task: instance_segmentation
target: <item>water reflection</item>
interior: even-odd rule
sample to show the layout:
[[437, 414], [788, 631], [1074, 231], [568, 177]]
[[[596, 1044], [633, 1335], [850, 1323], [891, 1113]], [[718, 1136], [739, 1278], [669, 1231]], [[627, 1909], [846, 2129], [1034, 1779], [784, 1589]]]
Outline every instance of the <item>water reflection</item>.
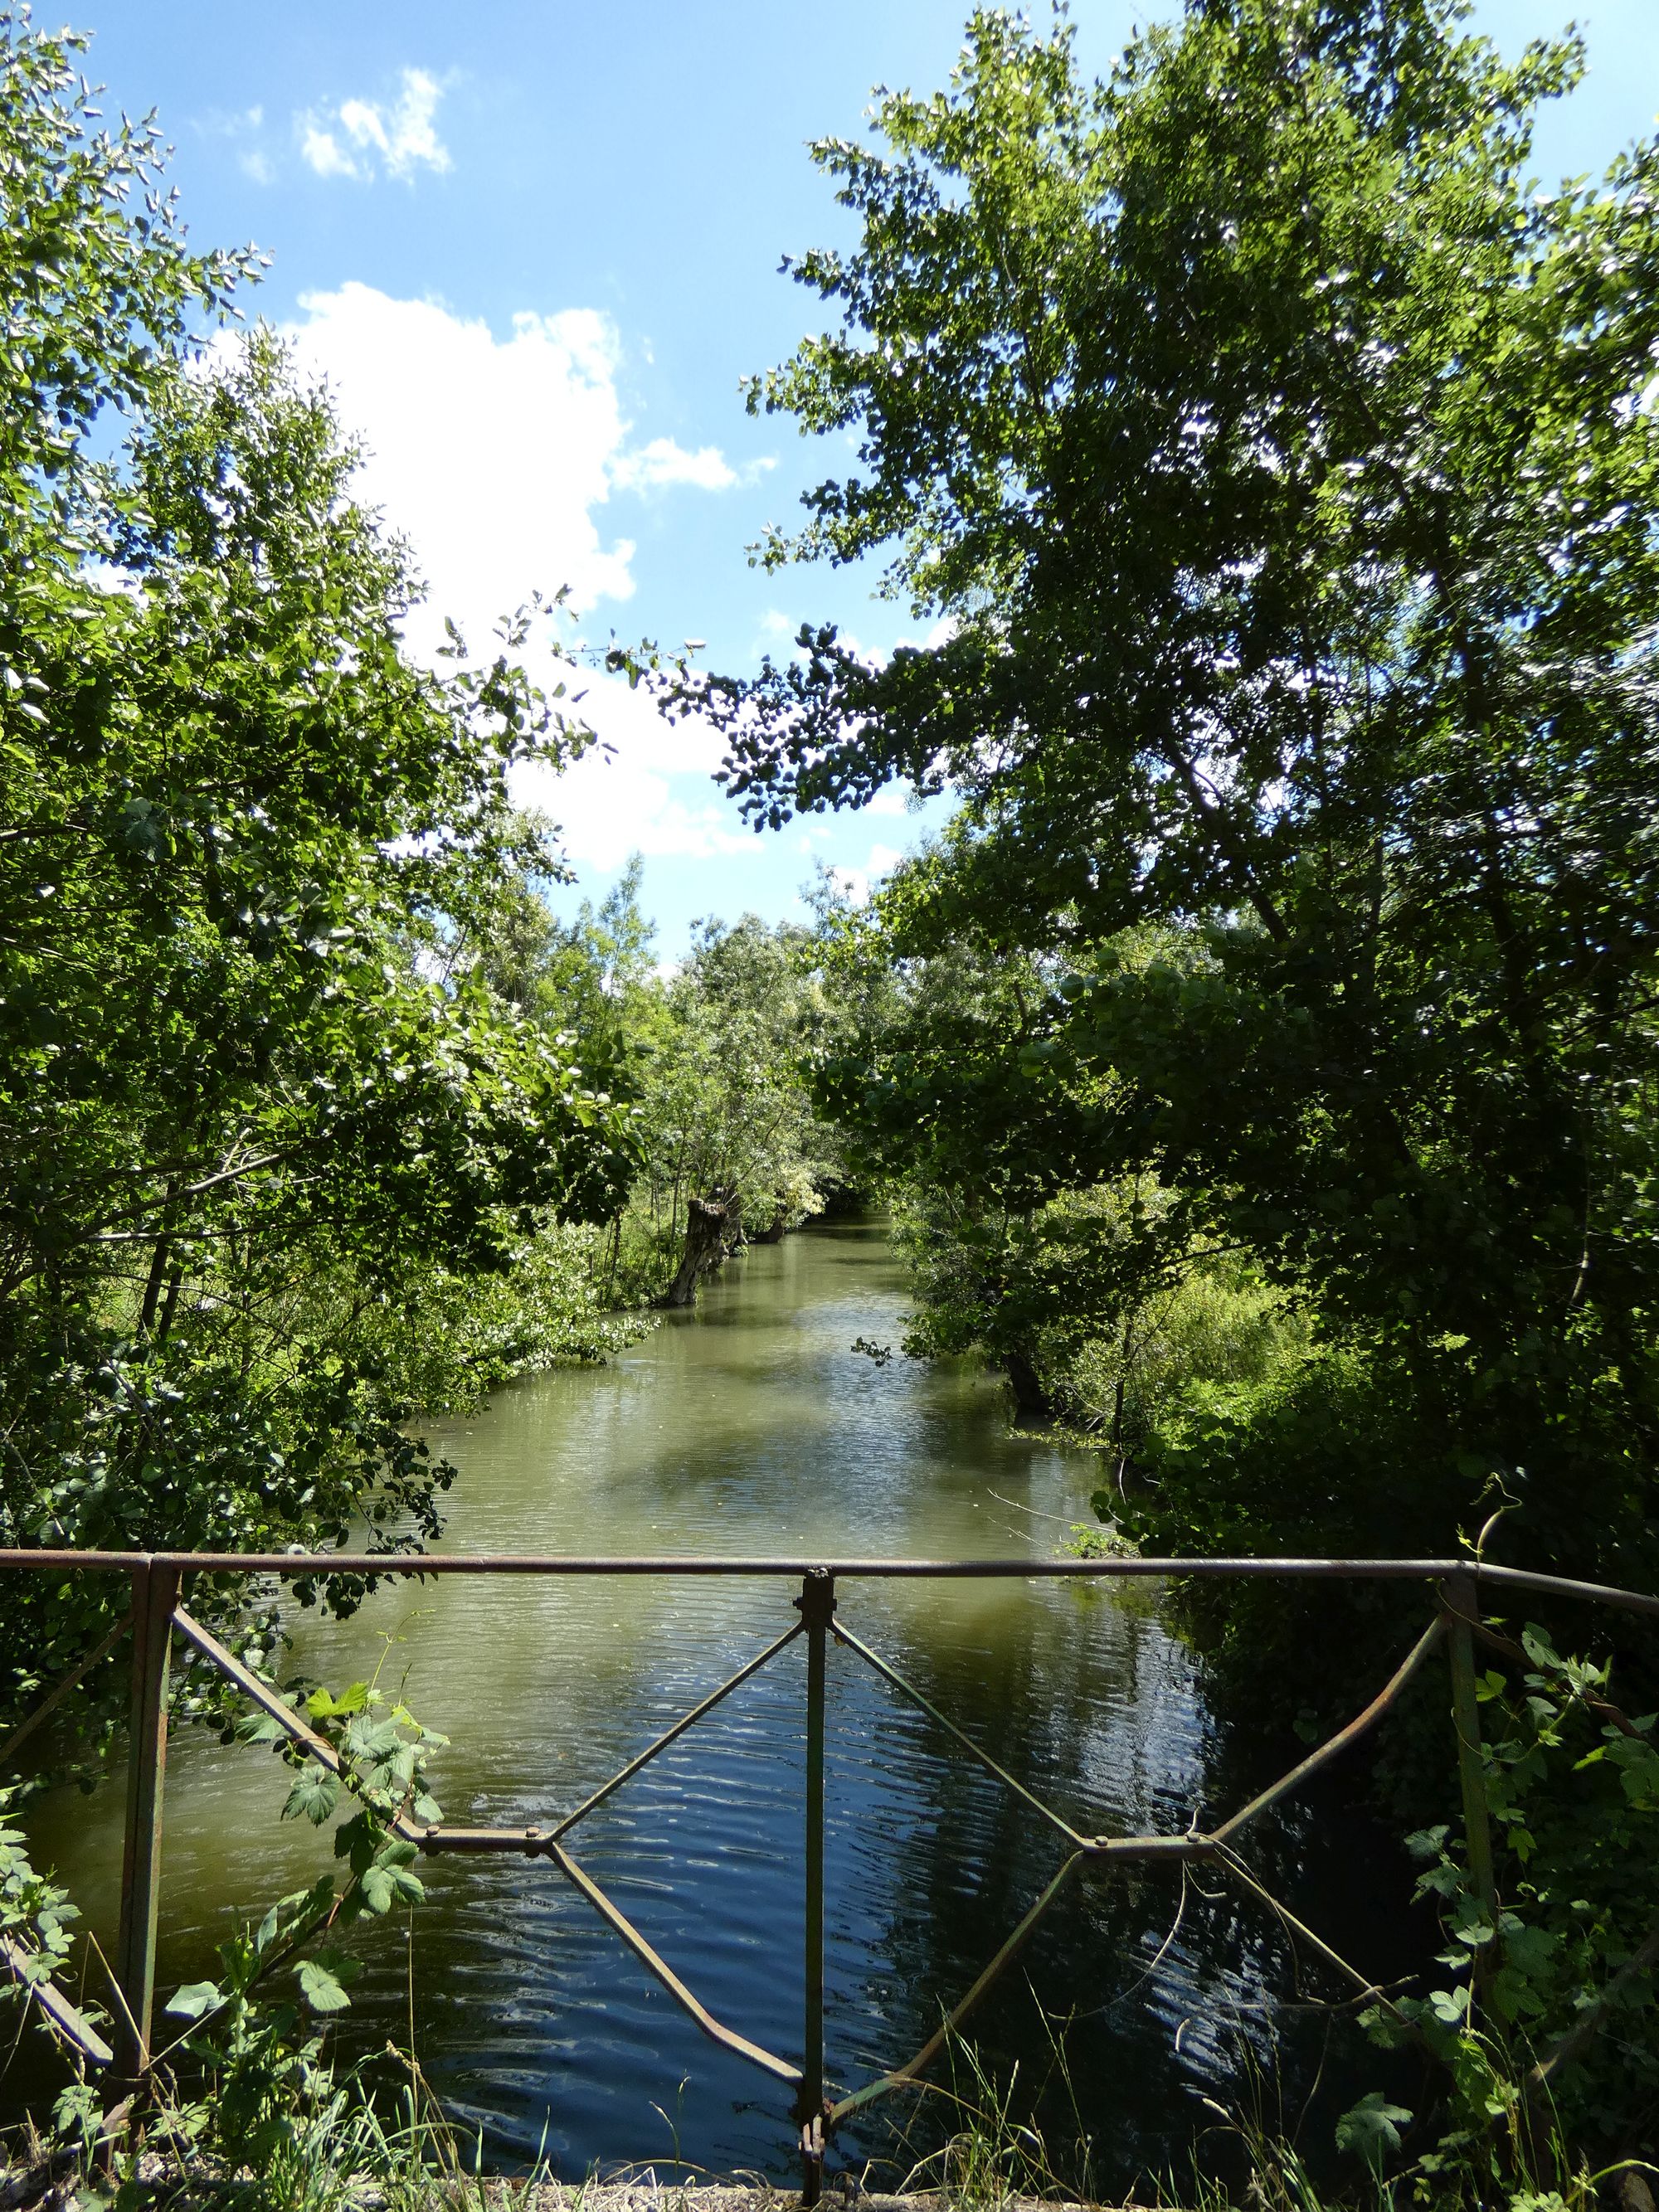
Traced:
[[[448, 1540], [465, 1550], [958, 1555], [1046, 1552], [1086, 1510], [1097, 1463], [1042, 1438], [1010, 1437], [997, 1383], [966, 1370], [871, 1364], [851, 1342], [897, 1338], [902, 1290], [879, 1230], [841, 1227], [757, 1249], [611, 1369], [533, 1377], [501, 1392], [477, 1422], [440, 1427], [433, 1440], [461, 1465]], [[674, 2154], [709, 2168], [791, 2171], [787, 2094], [706, 2041], [546, 1863], [447, 1859], [428, 1869], [430, 1901], [412, 1926], [372, 1929], [347, 2042], [367, 2050], [414, 2028], [424, 2065], [455, 2114], [483, 2129], [492, 2160], [550, 2155], [562, 2171]], [[337, 1684], [380, 1663], [423, 1719], [453, 1737], [439, 1771], [447, 1818], [526, 1826], [573, 1804], [792, 1620], [789, 1584], [702, 1580], [555, 1583], [459, 1579], [383, 1592], [349, 1625], [300, 1624], [297, 1662]], [[847, 1651], [831, 1649], [828, 1768], [829, 2041], [831, 2070], [847, 2087], [910, 2055], [1025, 1911], [1063, 1856], [1063, 1840]], [[1181, 1831], [1220, 1785], [1228, 1754], [1149, 1593], [1051, 1584], [847, 1583], [847, 1621], [1066, 1818], [1089, 1830]], [[1193, 2133], [1197, 2094], [1226, 2097], [1243, 2043], [1268, 2051], [1271, 1993], [1292, 1986], [1283, 1939], [1271, 1921], [1205, 1881], [1086, 1869], [974, 2027], [992, 2063], [1041, 2075], [1062, 2021], [1079, 2112], [1108, 2185], [1175, 2160]], [[799, 2056], [804, 1662], [796, 1645], [595, 1813], [571, 1839], [579, 1856], [718, 2015], [785, 2055]], [[276, 1761], [185, 1735], [168, 1775], [162, 1986], [202, 1973], [232, 1916], [301, 1884], [327, 1857], [327, 1842], [276, 1820], [286, 1779]], [[119, 1879], [118, 1787], [44, 1811], [37, 1838], [106, 1932]], [[842, 2138], [846, 2159], [899, 2155], [880, 2106]], [[1058, 2136], [1074, 2131], [1068, 2095], [1054, 2081], [1043, 2112]], [[919, 2145], [933, 2138], [944, 2110], [925, 2099], [910, 2122]], [[1311, 2068], [1316, 2045], [1291, 2023], [1291, 2074]]]

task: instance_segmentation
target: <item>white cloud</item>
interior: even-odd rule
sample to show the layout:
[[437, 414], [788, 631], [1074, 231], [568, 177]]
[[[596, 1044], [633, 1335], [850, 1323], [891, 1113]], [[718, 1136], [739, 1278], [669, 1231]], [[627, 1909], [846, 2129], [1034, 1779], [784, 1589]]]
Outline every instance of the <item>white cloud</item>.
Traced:
[[349, 155], [343, 150], [333, 134], [307, 118], [303, 125], [301, 144], [302, 157], [316, 174], [325, 179], [335, 176], [356, 177], [361, 173]]
[[723, 742], [701, 721], [667, 724], [645, 696], [617, 679], [601, 678], [590, 686], [578, 709], [612, 750], [594, 750], [559, 776], [538, 767], [520, 774], [518, 793], [522, 804], [537, 807], [561, 825], [566, 848], [578, 865], [605, 872], [617, 869], [636, 850], [650, 857], [674, 854], [703, 859], [747, 854], [755, 840], [708, 779], [723, 755]]
[[711, 490], [727, 489], [739, 480], [717, 447], [702, 447], [694, 453], [687, 452], [671, 439], [657, 438], [631, 454], [622, 456], [612, 467], [611, 482], [619, 489], [645, 490], [684, 484]]
[[361, 434], [367, 450], [356, 490], [410, 541], [433, 605], [416, 626], [416, 646], [435, 649], [445, 613], [458, 620], [475, 653], [484, 650], [495, 622], [532, 597], [568, 586], [579, 608], [632, 594], [631, 544], [603, 542], [592, 511], [604, 503], [627, 433], [616, 384], [619, 345], [608, 319], [588, 309], [515, 316], [510, 336], [498, 341], [484, 321], [460, 319], [434, 301], [398, 300], [355, 281], [333, 292], [302, 295], [306, 319], [284, 331], [302, 368], [327, 379], [347, 428]]
[[236, 138], [257, 131], [264, 125], [264, 107], [257, 103], [245, 110], [228, 112], [216, 109], [195, 120], [195, 127], [207, 136]]
[[411, 181], [418, 167], [442, 173], [451, 167], [451, 156], [437, 134], [434, 118], [443, 89], [437, 79], [423, 70], [407, 67], [401, 71], [399, 95], [388, 105], [356, 98], [346, 100], [335, 107], [309, 111], [295, 118], [302, 156], [318, 176], [368, 181], [380, 172], [403, 181]]
[[[398, 300], [356, 282], [301, 300], [306, 319], [284, 331], [302, 369], [328, 380], [346, 428], [362, 436], [366, 452], [356, 490], [409, 540], [429, 599], [408, 627], [412, 648], [430, 657], [442, 641], [444, 617], [456, 620], [475, 658], [489, 651], [495, 623], [538, 592], [549, 596], [567, 585], [577, 613], [632, 595], [634, 545], [602, 532], [599, 516], [613, 489], [641, 483], [718, 490], [732, 475], [715, 447], [688, 454], [665, 439], [632, 448], [617, 386], [622, 346], [609, 319], [589, 309], [518, 315], [505, 338], [431, 301]], [[520, 794], [563, 825], [569, 853], [579, 864], [608, 872], [634, 851], [707, 856], [747, 852], [751, 839], [708, 781], [724, 748], [704, 724], [665, 725], [644, 695], [603, 675], [590, 681], [580, 710], [615, 751], [592, 754], [562, 777], [531, 770]], [[545, 634], [526, 655], [538, 679], [552, 682], [562, 672]]]
[[864, 810], [868, 814], [878, 816], [897, 816], [905, 814], [911, 810], [913, 796], [911, 787], [902, 783], [890, 783], [882, 787], [866, 804]]

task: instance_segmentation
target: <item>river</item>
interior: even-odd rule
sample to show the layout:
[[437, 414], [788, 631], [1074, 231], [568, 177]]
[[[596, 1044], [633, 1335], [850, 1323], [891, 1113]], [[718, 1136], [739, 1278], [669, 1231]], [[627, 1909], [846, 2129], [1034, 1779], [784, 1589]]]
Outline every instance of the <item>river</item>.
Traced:
[[[872, 1362], [853, 1341], [897, 1342], [903, 1287], [878, 1226], [823, 1226], [746, 1255], [612, 1365], [530, 1376], [498, 1392], [477, 1419], [435, 1425], [432, 1443], [459, 1466], [446, 1544], [465, 1551], [954, 1556], [1050, 1553], [1088, 1512], [1098, 1460], [1037, 1436], [1010, 1434], [1001, 1386], [967, 1365]], [[451, 2115], [483, 2132], [487, 2165], [547, 2159], [567, 2178], [625, 2160], [792, 2174], [788, 2093], [708, 2042], [547, 1862], [450, 1857], [422, 1867], [429, 1899], [410, 1923], [370, 1924], [346, 2047], [371, 2050], [409, 2033]], [[447, 1820], [529, 1826], [573, 1804], [792, 1620], [788, 1583], [453, 1578], [382, 1589], [350, 1623], [297, 1622], [295, 1665], [336, 1686], [374, 1668], [453, 1742], [435, 1770]], [[1078, 1881], [973, 2024], [982, 2059], [1036, 2106], [1060, 2157], [1088, 2135], [1101, 2186], [1182, 2166], [1186, 2147], [1254, 2070], [1284, 2067], [1292, 2091], [1315, 2064], [1318, 2031], [1273, 2005], [1295, 1981], [1280, 1931], [1213, 1884], [1153, 1869]], [[1205, 1709], [1192, 1663], [1145, 1585], [853, 1583], [841, 1589], [842, 1617], [1017, 1775], [1086, 1831], [1177, 1831], [1218, 1803], [1238, 1760]], [[1063, 1856], [1061, 1840], [848, 1653], [830, 1647], [828, 1713], [828, 2071], [848, 2087], [912, 2054], [1014, 1924]], [[787, 2057], [799, 2058], [804, 1661], [797, 1644], [621, 1790], [571, 1838], [578, 1856], [718, 2016]], [[167, 1770], [161, 1991], [205, 1972], [232, 1920], [301, 1885], [326, 1859], [326, 1839], [276, 1817], [289, 1778], [277, 1759], [180, 1729]], [[119, 1782], [46, 1802], [30, 1826], [106, 1942], [119, 1883]], [[1275, 1830], [1264, 1859], [1334, 1934], [1376, 1948], [1389, 1931], [1352, 1879], [1353, 1835], [1334, 1847]], [[869, 2114], [838, 2140], [830, 2165], [896, 2162], [936, 2141], [949, 2108], [937, 2097]]]

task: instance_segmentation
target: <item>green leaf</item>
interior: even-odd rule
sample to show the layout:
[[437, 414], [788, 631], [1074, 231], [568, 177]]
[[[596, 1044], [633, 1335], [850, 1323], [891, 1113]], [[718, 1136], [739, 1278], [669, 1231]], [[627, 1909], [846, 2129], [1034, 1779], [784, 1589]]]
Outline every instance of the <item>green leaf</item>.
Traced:
[[345, 1984], [361, 1971], [357, 1962], [343, 1954], [331, 1950], [300, 1961], [295, 1972], [303, 1999], [313, 2011], [322, 2014], [331, 2014], [348, 2008], [350, 2001]]
[[365, 1681], [359, 1680], [351, 1684], [336, 1698], [325, 1688], [319, 1688], [307, 1699], [307, 1711], [313, 1719], [342, 1717], [360, 1713], [368, 1706], [370, 1686]]
[[224, 2001], [222, 1993], [216, 1984], [210, 1981], [202, 1981], [181, 1986], [164, 2008], [168, 2014], [191, 2020], [198, 2019], [216, 2008]]
[[378, 1866], [371, 1866], [361, 1878], [360, 1893], [366, 1909], [372, 1914], [382, 1915], [389, 1911], [394, 1900], [395, 1890], [391, 1871]]
[[1386, 2161], [1400, 2150], [1401, 2128], [1410, 2124], [1413, 2115], [1408, 2110], [1388, 2101], [1382, 2093], [1373, 2090], [1345, 2112], [1336, 2123], [1335, 2139], [1339, 2150], [1352, 2153], [1361, 2158], [1375, 2176], [1380, 2176]]
[[1451, 1990], [1437, 1990], [1431, 1993], [1427, 2002], [1434, 2018], [1449, 2027], [1462, 2027], [1468, 2021], [1472, 1994], [1468, 1986]]
[[84, 2151], [90, 2151], [100, 2131], [103, 2116], [103, 2102], [94, 2082], [72, 2081], [60, 2092], [52, 2107], [53, 2125], [59, 2136], [70, 2142], [78, 2142]]
[[319, 1827], [331, 1816], [338, 1802], [340, 1790], [338, 1778], [330, 1771], [308, 1764], [296, 1778], [283, 1808], [283, 1819], [303, 1817]]

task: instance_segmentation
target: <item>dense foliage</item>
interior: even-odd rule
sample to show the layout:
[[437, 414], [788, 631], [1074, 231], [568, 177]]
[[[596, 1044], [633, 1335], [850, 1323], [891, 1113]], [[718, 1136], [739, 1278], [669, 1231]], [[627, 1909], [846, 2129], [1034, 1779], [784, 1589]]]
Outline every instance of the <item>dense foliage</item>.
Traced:
[[478, 961], [500, 994], [543, 1024], [568, 1023], [582, 1039], [587, 1065], [603, 1055], [608, 1085], [628, 1103], [634, 1174], [623, 1200], [613, 1211], [593, 1268], [607, 1304], [632, 1307], [691, 1304], [703, 1277], [752, 1243], [773, 1243], [818, 1212], [842, 1180], [837, 1134], [817, 1116], [808, 1081], [806, 1051], [824, 1011], [824, 979], [815, 932], [790, 923], [769, 927], [750, 914], [732, 925], [709, 916], [693, 923], [687, 956], [672, 964], [653, 959], [654, 930], [640, 907], [643, 864], [636, 854], [596, 908], [585, 900], [571, 921], [558, 921], [534, 882], [521, 882], [501, 925], [478, 948]]
[[[507, 803], [515, 761], [568, 756], [584, 739], [501, 653], [434, 675], [408, 657], [399, 628], [416, 590], [404, 552], [349, 495], [353, 459], [321, 397], [300, 388], [269, 336], [193, 349], [190, 311], [218, 312], [235, 269], [190, 257], [144, 132], [96, 131], [70, 42], [10, 21], [3, 38], [7, 356], [0, 643], [0, 1138], [8, 1167], [0, 1203], [0, 1534], [7, 1543], [250, 1548], [335, 1542], [365, 1524], [371, 1545], [403, 1546], [433, 1530], [447, 1475], [405, 1426], [415, 1407], [471, 1387], [466, 1328], [449, 1329], [470, 1289], [544, 1272], [548, 1243], [615, 1209], [630, 1172], [625, 1118], [583, 1066], [571, 1035], [521, 1017], [444, 953], [459, 933], [486, 932], [516, 870], [544, 864]], [[0, 1633], [4, 1697], [27, 1696], [92, 1641], [116, 1586], [85, 1577], [64, 1590], [23, 1585]]]
[[[1026, 1415], [1060, 1415], [1107, 1443], [1100, 1511], [1160, 1552], [1449, 1552], [1482, 1523], [1531, 1559], [1650, 1587], [1657, 1572], [1655, 589], [1659, 584], [1659, 145], [1638, 145], [1597, 185], [1536, 188], [1531, 117], [1579, 68], [1571, 41], [1504, 63], [1444, 0], [1196, 0], [1089, 84], [1065, 26], [978, 13], [949, 91], [880, 99], [881, 144], [817, 147], [858, 235], [793, 270], [841, 319], [749, 396], [859, 450], [763, 561], [888, 559], [887, 589], [934, 623], [930, 644], [872, 662], [820, 628], [755, 678], [678, 673], [668, 698], [726, 730], [728, 786], [757, 825], [866, 799], [891, 778], [961, 799], [952, 825], [862, 913], [825, 896], [815, 929], [705, 921], [679, 965], [656, 965], [635, 866], [599, 908], [556, 919], [554, 843], [510, 804], [514, 769], [573, 758], [588, 733], [516, 665], [522, 617], [478, 660], [458, 635], [436, 671], [404, 647], [418, 586], [405, 550], [351, 498], [354, 452], [269, 334], [224, 331], [252, 258], [191, 252], [148, 128], [98, 129], [73, 40], [0, 15], [0, 1540], [9, 1545], [405, 1548], [435, 1534], [449, 1470], [428, 1458], [417, 1420], [532, 1364], [613, 1348], [619, 1309], [690, 1303], [707, 1270], [809, 1218], [848, 1182], [887, 1195], [918, 1291], [907, 1349], [994, 1359]], [[1535, 2145], [1531, 2051], [1566, 2039], [1569, 2121], [1634, 2141], [1653, 2102], [1654, 1723], [1533, 1624], [1482, 1684], [1504, 1893], [1492, 1911], [1446, 1827], [1416, 1839], [1445, 1928], [1449, 1985], [1380, 2006], [1373, 2029], [1426, 2046], [1451, 2084], [1423, 2184], [1501, 2194]], [[420, 1893], [390, 1819], [422, 1797], [425, 1732], [360, 1690], [310, 1703], [364, 1808], [339, 1831], [344, 1878], [284, 1901], [173, 2007], [210, 2088], [169, 2124], [300, 2160], [305, 2112], [331, 2094], [310, 2019], [343, 2007], [349, 1962], [311, 1941]], [[1188, 1613], [1234, 1672], [1295, 1682], [1280, 1710], [1310, 1726], [1373, 1673], [1390, 1597], [1342, 1621], [1322, 1593], [1318, 1620], [1281, 1601]], [[0, 1709], [27, 1703], [108, 1626], [125, 1595], [89, 1578], [21, 1587], [0, 1627]], [[5, 1828], [3, 1922], [37, 1980], [67, 1957], [66, 1904]], [[1343, 2141], [1380, 2175], [1413, 2116], [1377, 2093], [1346, 2117]], [[227, 1587], [220, 1622], [268, 1666], [272, 1625]], [[289, 1811], [325, 1823], [338, 1791], [305, 1769]], [[81, 1697], [82, 1741], [109, 1725], [114, 1686]], [[300, 2002], [255, 1997], [280, 1967]], [[1616, 1686], [1654, 1663], [1632, 1638]]]
[[[1654, 1568], [1653, 919], [1656, 150], [1638, 146], [1598, 186], [1536, 191], [1528, 170], [1531, 111], [1573, 80], [1577, 48], [1536, 46], [1510, 67], [1441, 1], [1216, 0], [1135, 42], [1106, 84], [1082, 81], [1066, 35], [981, 15], [949, 93], [880, 103], [881, 151], [836, 140], [815, 149], [860, 228], [851, 252], [808, 253], [794, 271], [843, 321], [752, 389], [750, 403], [859, 440], [860, 472], [814, 491], [805, 528], [766, 559], [890, 554], [889, 588], [944, 623], [942, 641], [871, 665], [821, 630], [757, 679], [684, 683], [729, 728], [732, 787], [757, 820], [862, 799], [892, 775], [967, 794], [952, 834], [883, 901], [887, 955], [905, 966], [966, 957], [1008, 980], [935, 1055], [879, 1041], [862, 1071], [836, 1068], [836, 1100], [879, 1132], [927, 1119], [987, 1128], [1011, 1163], [1010, 1200], [1033, 1217], [1073, 1188], [1158, 1188], [1134, 1242], [1156, 1279], [1168, 1254], [1228, 1248], [1310, 1316], [1308, 1364], [1256, 1401], [1209, 1407], [1203, 1443], [1212, 1488], [1188, 1508], [1170, 1480], [1154, 1514], [1161, 1535], [1207, 1541], [1215, 1494], [1225, 1494], [1240, 1547], [1268, 1549], [1316, 1513], [1334, 1547], [1444, 1548], [1496, 1476], [1522, 1500], [1532, 1547], [1591, 1570], [1650, 1577]], [[1369, 1436], [1363, 1474], [1285, 1477], [1306, 1423]]]
[[[951, 828], [826, 949], [852, 982], [824, 1036], [818, 1084], [858, 1165], [892, 1190], [921, 1297], [911, 1349], [981, 1349], [1005, 1367], [1027, 1410], [1058, 1409], [1113, 1443], [1099, 1510], [1157, 1552], [1443, 1554], [1486, 1532], [1498, 1553], [1650, 1589], [1656, 1573], [1655, 870], [1659, 147], [1638, 144], [1598, 183], [1541, 190], [1531, 172], [1532, 116], [1582, 65], [1571, 40], [1504, 62], [1449, 0], [1190, 0], [1179, 23], [1133, 41], [1105, 83], [1084, 81], [1066, 27], [979, 12], [948, 91], [879, 98], [877, 145], [825, 140], [813, 150], [854, 225], [850, 247], [803, 255], [793, 272], [840, 320], [750, 388], [750, 403], [857, 450], [855, 469], [809, 493], [805, 526], [757, 549], [763, 562], [886, 560], [886, 589], [932, 627], [929, 643], [873, 661], [813, 626], [756, 678], [677, 673], [670, 710], [711, 713], [728, 733], [727, 784], [758, 826], [866, 799], [891, 778], [962, 797]], [[1509, 1823], [1505, 1921], [1450, 1948], [1462, 1971], [1482, 1942], [1505, 1962], [1478, 2039], [1449, 2050], [1468, 2115], [1530, 2037], [1547, 2046], [1623, 1971], [1632, 2006], [1650, 1992], [1650, 1728], [1581, 1750], [1621, 1777], [1588, 1814], [1552, 1753], [1552, 1688], [1505, 1695], [1492, 1780], [1506, 1820], [1524, 1781], [1538, 1817]], [[1386, 1594], [1347, 1612], [1318, 1601], [1193, 1599], [1187, 1617], [1289, 1720], [1343, 1717], [1395, 1634]], [[1645, 2074], [1609, 2035], [1573, 2111], [1640, 2131]], [[1653, 1656], [1632, 1635], [1620, 1664], [1639, 1685]]]

